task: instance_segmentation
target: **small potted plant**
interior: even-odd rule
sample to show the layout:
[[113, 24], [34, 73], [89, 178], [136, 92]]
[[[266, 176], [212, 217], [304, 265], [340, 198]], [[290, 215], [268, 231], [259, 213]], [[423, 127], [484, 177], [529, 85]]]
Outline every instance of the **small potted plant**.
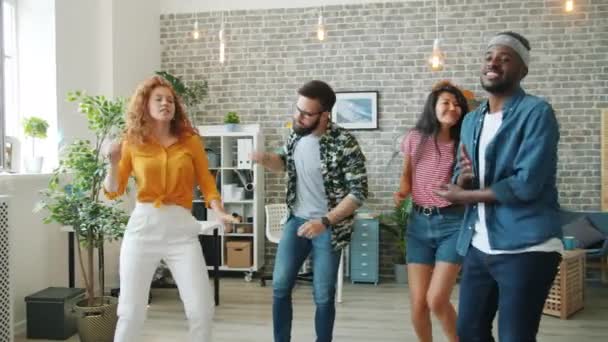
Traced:
[[235, 112], [228, 112], [224, 118], [224, 122], [228, 131], [236, 131], [237, 127], [237, 126], [240, 122], [239, 115]]
[[405, 256], [406, 256], [406, 233], [408, 221], [412, 206], [411, 199], [409, 196], [399, 206], [395, 208], [393, 212], [389, 214], [384, 214], [379, 217], [380, 223], [380, 228], [389, 233], [393, 240], [397, 255], [395, 256], [394, 269], [395, 279], [396, 283], [407, 284], [407, 268]]
[[44, 157], [36, 155], [35, 147], [36, 143], [36, 139], [45, 139], [47, 136], [47, 132], [49, 125], [45, 120], [38, 117], [33, 117], [33, 116], [24, 120], [23, 124], [24, 132], [25, 136], [31, 138], [32, 154], [30, 158], [26, 158], [25, 163], [26, 172], [31, 173], [40, 173], [42, 168], [43, 158]]

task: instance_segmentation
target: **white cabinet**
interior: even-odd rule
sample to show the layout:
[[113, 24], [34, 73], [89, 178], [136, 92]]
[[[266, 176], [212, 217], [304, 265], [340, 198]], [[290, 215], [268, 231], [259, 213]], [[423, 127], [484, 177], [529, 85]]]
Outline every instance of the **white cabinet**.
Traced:
[[[250, 152], [258, 149], [263, 149], [264, 144], [259, 125], [238, 125], [236, 131], [229, 131], [225, 125], [209, 125], [196, 127], [203, 138], [209, 161], [209, 168], [216, 178], [216, 183], [221, 195], [226, 211], [240, 216], [242, 223], [234, 225], [232, 233], [220, 233], [221, 245], [220, 271], [236, 271], [257, 272], [264, 264], [264, 170], [260, 165], [250, 162], [249, 157]], [[205, 209], [205, 201], [197, 190], [193, 206], [193, 214], [200, 220], [214, 220], [213, 211]], [[215, 257], [214, 245], [211, 240], [202, 237], [203, 248], [209, 269], [213, 268], [210, 259]]]

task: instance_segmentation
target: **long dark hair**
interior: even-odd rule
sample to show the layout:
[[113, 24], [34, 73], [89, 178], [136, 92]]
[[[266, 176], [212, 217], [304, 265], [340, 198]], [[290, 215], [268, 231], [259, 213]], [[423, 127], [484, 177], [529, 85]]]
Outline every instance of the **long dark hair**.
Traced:
[[414, 129], [419, 132], [422, 136], [416, 151], [413, 162], [417, 162], [421, 154], [421, 147], [432, 139], [436, 150], [441, 153], [437, 144], [437, 140], [441, 127], [436, 115], [436, 105], [441, 94], [445, 92], [454, 95], [461, 109], [461, 116], [455, 125], [450, 128], [450, 137], [454, 144], [454, 152], [455, 154], [459, 144], [460, 132], [462, 123], [464, 116], [469, 110], [467, 101], [461, 90], [448, 81], [443, 81], [436, 84], [427, 97], [423, 110], [416, 123]]

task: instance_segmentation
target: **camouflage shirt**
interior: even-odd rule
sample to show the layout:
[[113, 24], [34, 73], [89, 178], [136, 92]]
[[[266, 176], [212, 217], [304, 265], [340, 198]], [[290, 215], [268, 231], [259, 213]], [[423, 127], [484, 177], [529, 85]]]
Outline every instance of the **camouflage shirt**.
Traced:
[[[335, 208], [346, 196], [350, 195], [361, 204], [368, 196], [368, 182], [365, 164], [365, 158], [355, 137], [339, 126], [330, 123], [326, 132], [319, 140], [320, 149], [321, 169], [329, 211]], [[287, 189], [286, 200], [288, 208], [292, 211], [296, 201], [296, 188], [297, 176], [294, 158], [295, 147], [300, 137], [292, 131], [285, 144], [279, 153], [286, 165], [287, 177]], [[334, 249], [338, 250], [348, 245], [350, 241], [354, 217], [350, 216], [330, 227], [332, 235], [332, 245]]]

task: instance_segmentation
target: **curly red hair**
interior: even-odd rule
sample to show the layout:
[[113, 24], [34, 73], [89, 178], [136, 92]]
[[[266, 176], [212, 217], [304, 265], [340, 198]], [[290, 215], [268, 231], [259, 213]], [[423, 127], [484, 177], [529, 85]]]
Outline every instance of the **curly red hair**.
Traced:
[[150, 124], [152, 119], [148, 110], [148, 101], [153, 90], [158, 87], [164, 87], [170, 90], [175, 102], [175, 112], [174, 117], [170, 124], [170, 131], [174, 136], [181, 137], [187, 135], [191, 135], [198, 134], [198, 130], [193, 126], [187, 115], [181, 98], [177, 95], [170, 82], [160, 76], [153, 76], [140, 83], [131, 97], [126, 114], [126, 139], [131, 142], [140, 143], [144, 143], [150, 134]]

